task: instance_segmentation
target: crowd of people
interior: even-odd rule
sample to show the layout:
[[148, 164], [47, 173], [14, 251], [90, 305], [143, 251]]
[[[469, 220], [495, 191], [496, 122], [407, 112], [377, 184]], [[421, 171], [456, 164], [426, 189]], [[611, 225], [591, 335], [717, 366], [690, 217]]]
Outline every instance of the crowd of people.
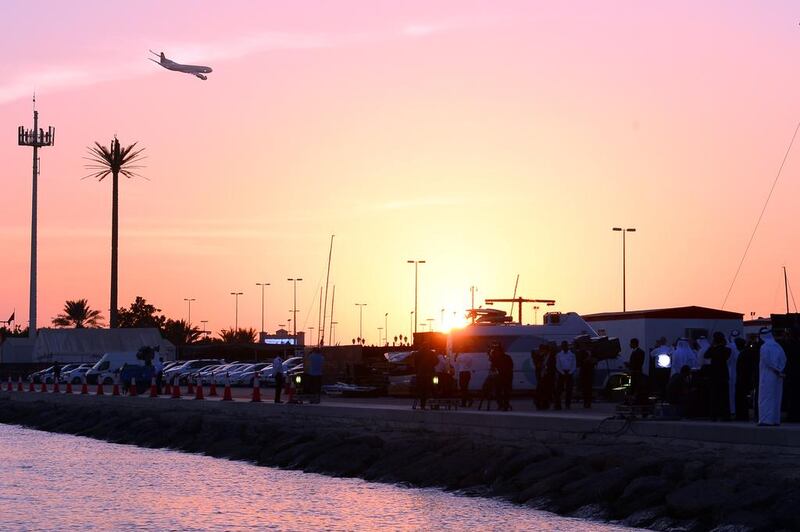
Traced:
[[793, 422], [800, 420], [800, 342], [797, 330], [789, 329], [774, 333], [766, 327], [757, 336], [746, 340], [735, 330], [727, 338], [723, 332], [714, 332], [711, 342], [702, 337], [694, 341], [681, 337], [671, 347], [663, 337], [650, 352], [650, 357], [644, 357], [636, 339], [631, 341], [631, 355], [627, 364], [631, 377], [629, 400], [634, 404], [645, 404], [654, 397], [666, 400], [678, 416], [688, 418], [706, 418], [717, 421], [735, 420], [742, 421], [756, 420], [760, 426], [775, 426], [781, 424], [782, 412], [787, 412], [786, 420]]

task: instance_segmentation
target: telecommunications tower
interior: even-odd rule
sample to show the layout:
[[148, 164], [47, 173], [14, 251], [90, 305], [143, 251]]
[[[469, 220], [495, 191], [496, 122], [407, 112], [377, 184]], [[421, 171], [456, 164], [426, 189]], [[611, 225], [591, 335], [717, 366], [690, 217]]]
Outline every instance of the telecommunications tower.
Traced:
[[23, 126], [18, 127], [18, 145], [33, 148], [32, 195], [31, 240], [30, 285], [29, 328], [29, 338], [35, 338], [37, 329], [36, 323], [37, 307], [37, 201], [39, 166], [38, 149], [54, 145], [55, 129], [50, 126], [46, 132], [38, 126], [38, 112], [35, 107], [35, 95], [33, 101], [33, 129], [27, 129]]

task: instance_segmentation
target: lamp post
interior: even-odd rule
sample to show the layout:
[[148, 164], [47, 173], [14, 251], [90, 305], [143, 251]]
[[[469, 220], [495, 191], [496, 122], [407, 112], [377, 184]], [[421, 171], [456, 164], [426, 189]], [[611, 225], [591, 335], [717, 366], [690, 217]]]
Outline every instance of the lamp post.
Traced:
[[297, 322], [296, 318], [297, 310], [297, 303], [296, 290], [297, 282], [304, 280], [301, 278], [288, 278], [287, 280], [293, 283], [293, 319], [293, 331], [294, 345], [297, 346]]
[[385, 338], [387, 345], [388, 343], [388, 312], [386, 312], [384, 318], [385, 318], [384, 331]]
[[256, 283], [256, 286], [261, 286], [261, 329], [262, 337], [265, 332], [264, 328], [265, 318], [265, 287], [272, 285], [269, 283]]
[[473, 286], [470, 287], [471, 297], [471, 307], [470, 312], [471, 316], [471, 320], [474, 325], [475, 322], [475, 300], [474, 302], [475, 294], [476, 290], [477, 292], [477, 287], [473, 285]]
[[207, 335], [211, 332], [207, 330], [207, 326], [208, 320], [200, 320], [200, 321], [203, 325], [203, 330], [200, 332]]
[[[418, 268], [419, 264], [424, 264], [427, 262], [424, 260], [407, 260], [407, 263], [415, 265], [415, 283], [414, 306], [414, 313], [418, 315]], [[417, 333], [416, 324], [414, 327], [414, 333]]]
[[235, 326], [234, 333], [238, 332], [238, 299], [240, 295], [243, 295], [243, 292], [231, 292], [230, 294], [235, 296]]
[[367, 306], [367, 304], [365, 303], [355, 303], [355, 306], [359, 307], [359, 338], [363, 338], [363, 307]]
[[622, 249], [623, 261], [623, 312], [626, 312], [626, 233], [630, 232], [634, 232], [637, 230], [634, 228], [629, 228], [615, 227], [611, 229], [616, 232], [622, 232], [622, 241], [623, 245]]
[[414, 317], [415, 311], [411, 310], [413, 311], [410, 311], [410, 333], [412, 340], [412, 344], [413, 342], [414, 322]]
[[187, 326], [188, 324], [190, 328], [191, 326], [191, 303], [197, 300], [194, 298], [184, 298], [184, 299], [188, 304], [188, 313]]
[[443, 331], [445, 330], [444, 319], [445, 308], [442, 308], [441, 310], [440, 323], [441, 330]]

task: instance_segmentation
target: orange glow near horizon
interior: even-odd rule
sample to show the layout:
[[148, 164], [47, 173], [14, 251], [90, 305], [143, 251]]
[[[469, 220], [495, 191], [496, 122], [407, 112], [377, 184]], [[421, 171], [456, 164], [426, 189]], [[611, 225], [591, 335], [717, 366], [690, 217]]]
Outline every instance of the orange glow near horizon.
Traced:
[[[36, 89], [42, 126], [56, 126], [56, 146], [42, 150], [39, 189], [39, 326], [46, 326], [68, 299], [86, 298], [108, 318], [111, 183], [83, 180], [86, 146], [113, 138], [146, 147], [145, 179], [122, 180], [120, 196], [120, 304], [126, 306], [139, 294], [174, 318], [187, 318], [186, 297], [194, 298], [192, 319], [216, 331], [234, 324], [233, 291], [240, 291], [239, 325], [260, 329], [262, 281], [272, 283], [266, 290], [266, 330], [288, 323], [293, 298], [287, 277], [298, 277], [298, 329], [316, 328], [330, 235], [335, 234], [331, 285], [336, 285], [337, 340], [345, 344], [358, 335], [359, 317], [355, 302], [365, 302], [363, 334], [373, 344], [388, 312], [389, 337], [410, 334], [414, 294], [413, 258], [420, 258], [418, 324], [432, 317], [435, 329], [448, 328], [465, 325], [471, 285], [478, 286], [476, 305], [491, 297], [510, 297], [519, 273], [518, 296], [556, 299], [555, 310], [585, 313], [621, 310], [621, 241], [613, 226], [637, 227], [627, 240], [627, 309], [696, 305], [719, 308], [798, 118], [796, 53], [800, 38], [792, 5], [625, 1], [610, 10], [591, 2], [390, 2], [284, 3], [145, 1], [132, 5], [10, 2], [3, 17], [14, 22], [0, 37], [0, 105], [3, 219], [0, 231], [0, 320], [15, 312], [20, 324], [27, 323], [31, 151], [14, 143], [17, 125], [31, 126], [30, 94]], [[799, 225], [793, 217], [800, 188], [800, 146], [793, 150], [726, 308], [759, 315], [784, 311], [782, 266], [787, 265], [790, 283], [800, 272]], [[151, 48], [177, 61], [213, 66], [208, 82], [165, 70], [147, 60]], [[533, 310], [526, 305], [525, 322], [533, 321]]]

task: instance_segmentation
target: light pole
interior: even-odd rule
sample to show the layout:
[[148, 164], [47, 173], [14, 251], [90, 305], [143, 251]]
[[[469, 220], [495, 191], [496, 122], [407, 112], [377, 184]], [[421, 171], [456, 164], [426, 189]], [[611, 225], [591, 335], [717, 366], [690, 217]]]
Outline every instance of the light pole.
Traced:
[[411, 310], [413, 311], [410, 311], [410, 334], [413, 342], [414, 322], [414, 315], [415, 311]]
[[385, 335], [386, 342], [388, 345], [388, 313], [389, 312], [385, 313], [384, 335]]
[[265, 287], [272, 285], [269, 283], [256, 283], [256, 286], [261, 286], [261, 330], [262, 336], [265, 332], [264, 328], [265, 318]]
[[194, 298], [184, 298], [184, 299], [188, 304], [188, 313], [187, 326], [188, 324], [190, 328], [191, 326], [191, 303], [197, 300]]
[[445, 330], [444, 321], [444, 316], [445, 310], [443, 307], [441, 310], [440, 322], [441, 330], [443, 331]]
[[627, 228], [615, 227], [611, 229], [616, 232], [622, 232], [623, 254], [623, 312], [626, 312], [626, 232], [634, 232], [637, 230], [634, 228]]
[[202, 329], [201, 333], [208, 335], [210, 331], [207, 330], [207, 326], [208, 320], [201, 320], [201, 322], [203, 325], [203, 331]]
[[293, 331], [294, 345], [297, 346], [297, 322], [296, 317], [297, 311], [297, 307], [296, 286], [298, 281], [302, 281], [302, 278], [288, 278], [287, 280], [293, 283], [294, 288], [293, 289], [294, 296], [293, 297]]
[[355, 306], [359, 307], [359, 338], [363, 338], [363, 307], [367, 306], [367, 304], [365, 303], [355, 303]]
[[471, 308], [470, 312], [471, 316], [471, 320], [474, 325], [475, 322], [475, 300], [474, 302], [475, 294], [476, 290], [477, 292], [477, 287], [473, 285], [473, 286], [470, 287], [471, 297]]
[[[414, 307], [414, 313], [418, 315], [418, 265], [427, 263], [425, 260], [407, 260], [407, 263], [415, 265], [415, 284]], [[414, 333], [417, 333], [416, 324], [414, 327]]]
[[240, 295], [243, 295], [243, 292], [231, 292], [230, 294], [235, 296], [235, 327], [234, 332], [238, 332], [238, 299]]

